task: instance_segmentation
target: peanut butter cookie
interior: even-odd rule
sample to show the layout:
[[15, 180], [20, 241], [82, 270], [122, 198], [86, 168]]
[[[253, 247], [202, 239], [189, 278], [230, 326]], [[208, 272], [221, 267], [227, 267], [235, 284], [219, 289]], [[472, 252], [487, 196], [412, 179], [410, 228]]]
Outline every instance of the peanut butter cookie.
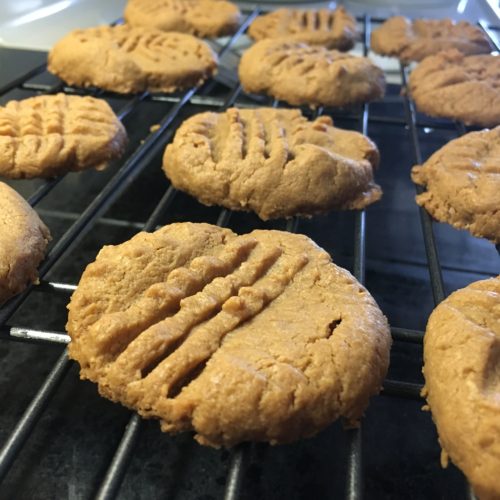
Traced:
[[185, 121], [178, 130], [173, 141], [166, 149], [162, 166], [175, 187], [192, 195], [206, 205], [221, 205], [234, 210], [252, 210], [264, 219], [321, 213], [333, 209], [361, 209], [381, 198], [382, 192], [379, 186], [373, 182], [373, 170], [378, 166], [379, 156], [376, 145], [360, 133], [335, 128], [330, 118], [325, 116], [309, 122], [298, 110], [262, 108], [258, 109], [230, 109], [223, 113], [208, 112], [196, 115]]
[[282, 38], [262, 40], [256, 43], [243, 54], [239, 67], [240, 80], [245, 91], [253, 93], [264, 93], [293, 105], [326, 106], [340, 107], [369, 101], [383, 97], [385, 90], [385, 80], [383, 72], [367, 58], [359, 57], [328, 49]]
[[500, 483], [499, 479], [500, 461], [500, 276], [474, 283], [452, 294], [436, 308], [430, 317], [424, 339], [424, 358], [425, 394], [438, 432], [442, 451], [442, 462], [446, 467], [449, 456], [455, 465], [463, 471], [479, 498], [483, 500], [500, 498]]
[[255, 40], [285, 37], [293, 40], [305, 42], [311, 44], [322, 45], [328, 48], [346, 51], [352, 48], [358, 36], [355, 19], [342, 6], [336, 9], [302, 10], [283, 8], [258, 17], [253, 21], [248, 30], [248, 35]]
[[13, 296], [21, 292], [31, 283], [37, 280], [37, 267], [44, 257], [46, 248], [50, 238], [50, 231], [40, 219], [37, 214], [21, 196], [6, 184], [0, 182], [0, 305]]
[[59, 94], [38, 96], [18, 101], [10, 101], [4, 107], [0, 107], [0, 175], [11, 178], [51, 177], [70, 171], [77, 171], [89, 168], [104, 169], [111, 160], [121, 156], [127, 141], [126, 131], [107, 103], [103, 100], [90, 97], [72, 96]]
[[341, 416], [353, 422], [361, 418], [371, 396], [379, 392], [389, 362], [390, 336], [387, 322], [371, 295], [349, 273], [333, 264], [326, 253], [305, 236], [277, 231], [256, 231], [239, 237], [229, 230], [206, 224], [179, 223], [167, 226], [151, 234], [140, 233], [124, 244], [104, 247], [95, 261], [87, 267], [69, 305], [70, 356], [80, 363], [82, 377], [95, 381], [103, 395], [137, 410], [143, 416], [161, 419], [162, 431], [175, 432], [193, 430], [199, 443], [212, 446], [230, 446], [249, 440], [283, 443], [314, 434]]
[[465, 56], [454, 49], [425, 58], [410, 75], [409, 85], [412, 96], [417, 106], [418, 110], [431, 116], [448, 118], [462, 121], [466, 124], [488, 127], [500, 125], [500, 57], [488, 55]]
[[465, 229], [475, 236], [486, 238], [497, 244], [500, 243], [500, 168], [498, 161], [500, 154], [500, 126], [495, 129], [469, 133], [457, 139], [451, 141], [435, 153], [421, 166], [413, 167], [412, 178], [416, 183], [425, 187], [426, 191], [416, 197], [417, 203], [422, 206], [438, 221], [446, 222], [459, 229]]
[[389, 19], [371, 33], [371, 46], [372, 50], [382, 55], [391, 56], [396, 56], [404, 62], [419, 61], [428, 56], [443, 50], [456, 49], [467, 55], [489, 53], [492, 49], [487, 36], [480, 28], [464, 21], [456, 22], [449, 19], [434, 20], [430, 19], [419, 19], [412, 21], [402, 16], [396, 16]]
[[240, 11], [236, 5], [224, 0], [129, 0], [125, 9], [124, 15], [126, 22], [132, 26], [141, 26], [149, 28], [154, 28], [164, 31], [172, 31], [186, 33], [202, 37], [215, 37], [232, 34], [237, 30], [241, 19]]
[[217, 58], [208, 45], [191, 35], [172, 32], [165, 33], [156, 29], [119, 25], [75, 30], [64, 37], [50, 50], [48, 69], [69, 84], [85, 87], [94, 86], [104, 89], [121, 93], [141, 92], [147, 90], [153, 92], [171, 92], [200, 84], [215, 73], [217, 68]]

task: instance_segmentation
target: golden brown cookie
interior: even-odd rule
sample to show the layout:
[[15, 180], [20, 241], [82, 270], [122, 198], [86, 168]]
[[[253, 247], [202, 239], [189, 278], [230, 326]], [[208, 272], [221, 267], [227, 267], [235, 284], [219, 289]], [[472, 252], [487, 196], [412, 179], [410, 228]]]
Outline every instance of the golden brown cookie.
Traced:
[[455, 465], [463, 471], [481, 500], [492, 500], [500, 498], [500, 483], [499, 479], [500, 463], [500, 277], [476, 282], [452, 294], [435, 309], [429, 319], [424, 339], [424, 365], [425, 387], [424, 391], [438, 431], [440, 443], [443, 449], [442, 461], [445, 466], [449, 456]]
[[50, 51], [48, 69], [69, 84], [86, 87], [93, 86], [112, 91], [123, 93], [148, 91], [157, 92], [171, 92], [201, 84], [215, 73], [217, 68], [217, 58], [208, 45], [191, 35], [172, 32], [166, 33], [155, 29], [122, 25], [104, 26], [73, 31], [61, 39]]
[[465, 229], [475, 236], [486, 238], [497, 244], [500, 243], [500, 167], [498, 159], [500, 158], [500, 126], [495, 129], [469, 133], [448, 143], [434, 154], [422, 165], [412, 168], [412, 178], [416, 183], [425, 187], [426, 191], [416, 197], [417, 203], [422, 206], [438, 221], [446, 222], [459, 229]]
[[243, 54], [239, 67], [239, 76], [243, 87], [246, 92], [267, 94], [277, 99], [285, 101], [293, 105], [326, 106], [333, 106], [337, 107], [370, 101], [382, 97], [385, 91], [385, 80], [383, 72], [367, 58], [354, 56], [337, 51], [284, 39], [268, 39], [257, 42]]
[[344, 51], [351, 49], [358, 37], [355, 19], [342, 6], [334, 10], [330, 9], [302, 10], [283, 8], [258, 17], [253, 21], [248, 30], [248, 35], [255, 40], [285, 37], [294, 40], [319, 45]]
[[371, 37], [371, 46], [372, 50], [382, 55], [391, 56], [396, 56], [404, 62], [419, 61], [430, 55], [435, 54], [442, 50], [455, 49], [466, 55], [489, 53], [492, 49], [487, 36], [480, 28], [465, 21], [456, 22], [449, 19], [419, 19], [412, 21], [402, 16], [395, 16], [387, 20], [378, 28], [373, 31]]
[[333, 209], [361, 209], [381, 198], [382, 190], [373, 180], [373, 171], [378, 165], [379, 155], [375, 144], [362, 134], [333, 127], [332, 120], [325, 116], [309, 122], [299, 110], [266, 108], [252, 109], [233, 109], [221, 113], [208, 112], [196, 115], [185, 121], [177, 131], [174, 140], [166, 149], [162, 166], [175, 187], [192, 195], [206, 205], [220, 205], [235, 210], [252, 210], [264, 219], [321, 213]]
[[62, 94], [38, 96], [18, 101], [10, 101], [4, 107], [0, 107], [0, 175], [11, 178], [51, 177], [70, 171], [78, 171], [89, 168], [104, 169], [110, 161], [121, 156], [127, 142], [126, 131], [108, 104], [103, 100], [85, 96], [70, 96]]
[[202, 37], [215, 37], [232, 34], [236, 31], [241, 20], [241, 15], [237, 5], [224, 0], [129, 0], [126, 6], [124, 14], [126, 22], [132, 26], [140, 26], [158, 29], [164, 31], [172, 31], [186, 33]]
[[68, 331], [72, 339], [69, 355], [81, 365], [81, 377], [97, 382], [101, 394], [137, 410], [141, 415], [161, 419], [162, 430], [175, 432], [193, 430], [199, 443], [214, 446], [231, 446], [243, 441], [287, 442], [314, 434], [341, 416], [354, 422], [361, 418], [371, 396], [379, 392], [388, 365], [391, 340], [387, 322], [371, 295], [349, 273], [333, 264], [326, 253], [305, 236], [277, 231], [256, 231], [239, 237], [230, 230], [206, 224], [179, 223], [164, 227], [152, 234], [140, 233], [122, 245], [104, 247], [85, 271], [69, 305]]
[[50, 231], [40, 219], [37, 214], [21, 196], [6, 184], [0, 182], [0, 305], [8, 299], [24, 290], [29, 284], [34, 282], [38, 279], [37, 268], [44, 257], [46, 248], [50, 238]]
[[500, 125], [500, 57], [489, 55], [466, 56], [455, 50], [450, 50], [424, 59], [410, 75], [409, 84], [411, 94], [417, 106], [418, 110], [431, 116], [441, 117], [459, 120], [465, 123], [488, 127]]

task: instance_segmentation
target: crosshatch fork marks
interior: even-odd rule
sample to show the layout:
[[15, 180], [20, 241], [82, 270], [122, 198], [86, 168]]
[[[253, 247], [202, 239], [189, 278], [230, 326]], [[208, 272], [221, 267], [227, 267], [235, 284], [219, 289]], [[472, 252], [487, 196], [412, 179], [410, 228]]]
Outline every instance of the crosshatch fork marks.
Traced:
[[[262, 261], [250, 264], [254, 269], [242, 269], [241, 276], [233, 280], [231, 276], [227, 278], [231, 296], [226, 299], [227, 295], [219, 302], [221, 310], [207, 322], [192, 327], [185, 341], [179, 348], [163, 361], [143, 380], [133, 384], [127, 389], [127, 395], [133, 402], [138, 397], [146, 407], [165, 396], [170, 397], [172, 386], [212, 356], [219, 347], [224, 337], [237, 327], [241, 323], [250, 319], [257, 314], [281, 294], [290, 283], [295, 275], [309, 261], [305, 255], [292, 259], [281, 259], [266, 273], [259, 279], [261, 274], [269, 269], [269, 265], [282, 253], [277, 248], [264, 253]], [[222, 289], [224, 284], [220, 283]]]
[[227, 276], [216, 278], [205, 286], [202, 291], [184, 298], [180, 303], [180, 309], [176, 314], [153, 325], [137, 337], [118, 358], [108, 371], [103, 386], [109, 384], [115, 390], [117, 386], [129, 383], [141, 376], [147, 375], [144, 370], [151, 372], [169, 353], [170, 347], [175, 346], [183, 339], [197, 326], [209, 320], [223, 308], [225, 302], [238, 292], [243, 286], [250, 286], [266, 272], [278, 258], [282, 252], [278, 248], [268, 251], [257, 248], [247, 261], [237, 268], [233, 267]]
[[63, 94], [37, 96], [19, 101], [9, 101], [6, 106], [0, 108], [0, 173], [7, 177], [14, 178], [49, 177], [70, 171], [92, 168], [102, 169], [113, 159], [121, 155], [127, 141], [125, 129], [106, 102], [87, 96], [67, 96]]
[[215, 162], [235, 162], [247, 159], [258, 164], [269, 158], [273, 158], [276, 163], [275, 168], [278, 173], [285, 168], [287, 162], [294, 158], [294, 149], [301, 141], [300, 133], [307, 127], [307, 123], [300, 113], [281, 115], [265, 108], [254, 110], [250, 113], [233, 108], [226, 111], [227, 120], [225, 124], [212, 120], [207, 119], [205, 127], [200, 128], [200, 133], [205, 134], [215, 142], [211, 160]]
[[155, 283], [145, 291], [143, 295], [126, 310], [102, 316], [91, 328], [88, 333], [94, 342], [86, 344], [88, 359], [100, 359], [104, 362], [111, 361], [118, 355], [142, 332], [172, 314], [176, 313], [189, 296], [194, 295], [216, 278], [234, 272], [238, 267], [248, 256], [257, 243], [253, 238], [243, 238], [229, 243], [219, 256], [202, 256], [194, 258], [187, 266], [175, 269], [170, 273], [165, 282]]
[[378, 163], [378, 152], [375, 145], [366, 137], [356, 132], [337, 129], [330, 119], [324, 116], [310, 122], [297, 110], [262, 108], [249, 110], [231, 108], [222, 113], [202, 113], [191, 117], [182, 124], [164, 154], [163, 167], [174, 187], [190, 194], [206, 205], [219, 204], [234, 210], [253, 210], [263, 219], [320, 213], [333, 209], [361, 208], [379, 199], [382, 191], [373, 181], [373, 170]]
[[48, 56], [48, 70], [69, 84], [86, 87], [92, 86], [121, 93], [142, 92], [147, 90], [153, 92], [168, 92], [199, 85], [217, 71], [217, 57], [206, 43], [188, 34], [169, 32], [162, 32], [152, 29], [130, 27], [129, 25], [118, 25], [111, 27], [105, 26], [76, 30], [72, 31], [55, 44]]
[[[82, 376], [96, 381], [102, 395], [136, 409], [142, 416], [161, 419], [162, 430], [173, 432], [195, 430], [198, 442], [214, 446], [229, 446], [250, 439], [275, 442], [286, 442], [315, 433], [341, 415], [354, 421], [361, 417], [371, 395], [378, 392], [387, 367], [390, 338], [387, 322], [373, 300], [349, 273], [332, 264], [328, 255], [305, 236], [277, 231], [255, 231], [243, 237], [211, 225], [183, 223], [165, 227], [154, 233], [136, 237], [117, 247], [107, 247], [85, 273], [71, 301], [68, 331], [72, 339], [71, 356], [82, 364]], [[166, 283], [180, 268], [189, 269], [195, 258], [211, 268], [211, 261], [200, 256], [222, 259], [231, 246], [236, 247], [245, 241], [249, 242], [248, 256], [237, 259], [224, 272], [214, 273], [182, 297], [177, 294], [174, 307], [157, 318], [148, 318], [145, 329], [134, 326], [132, 336], [125, 324], [121, 334], [116, 329], [114, 342], [95, 348], [96, 340], [106, 329], [98, 317], [86, 325], [88, 302], [106, 302], [111, 292], [121, 303], [105, 303], [100, 313], [125, 311], [134, 305], [140, 309], [141, 301], [155, 283]], [[155, 247], [169, 245], [168, 269], [158, 270], [165, 259]], [[153, 280], [129, 293], [129, 289], [145, 278]], [[144, 251], [144, 242], [152, 246], [151, 253]]]
[[308, 10], [287, 9], [283, 8], [259, 17], [251, 25], [248, 32], [249, 36], [257, 41], [268, 38], [289, 37], [306, 42], [311, 42], [331, 48], [342, 50], [348, 50], [352, 47], [357, 36], [356, 22], [353, 17], [346, 12], [344, 8], [340, 7], [335, 10], [330, 9]]

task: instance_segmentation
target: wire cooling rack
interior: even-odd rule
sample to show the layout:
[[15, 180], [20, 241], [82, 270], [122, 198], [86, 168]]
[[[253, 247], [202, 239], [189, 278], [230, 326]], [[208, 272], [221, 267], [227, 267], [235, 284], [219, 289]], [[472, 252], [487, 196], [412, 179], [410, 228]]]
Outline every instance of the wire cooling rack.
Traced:
[[[49, 76], [43, 63], [0, 88], [1, 99], [27, 97], [34, 94], [63, 92], [99, 96], [111, 102], [120, 119], [126, 123], [129, 133], [136, 125], [132, 115], [146, 105], [157, 110], [160, 125], [131, 145], [126, 157], [110, 168], [110, 174], [96, 188], [90, 202], [79, 212], [69, 212], [62, 209], [45, 212], [47, 216], [59, 217], [70, 223], [56, 238], [39, 270], [40, 284], [29, 288], [0, 308], [0, 345], [11, 345], [13, 340], [25, 343], [67, 344], [70, 339], [63, 331], [40, 327], [25, 327], [23, 321], [23, 308], [32, 297], [42, 297], [46, 303], [61, 295], [68, 300], [76, 284], [48, 279], [51, 271], [83, 245], [82, 241], [99, 225], [123, 226], [132, 231], [152, 231], [165, 220], [165, 215], [171, 211], [181, 212], [188, 197], [180, 194], [165, 181], [166, 189], [142, 224], [105, 216], [143, 176], [149, 165], [157, 159], [184, 117], [203, 110], [221, 111], [233, 105], [251, 107], [262, 105], [280, 106], [284, 104], [256, 96], [246, 96], [231, 70], [225, 72], [229, 77], [223, 83], [212, 81], [199, 88], [192, 88], [181, 94], [169, 95], [151, 95], [147, 93], [128, 97], [114, 95], [94, 89], [72, 88]], [[397, 89], [383, 101], [401, 108], [398, 112], [372, 112], [373, 104], [347, 110], [316, 109], [311, 117], [326, 113], [367, 135], [370, 127], [404, 127], [411, 145], [410, 155], [414, 164], [420, 164], [424, 158], [421, 151], [422, 134], [431, 129], [446, 129], [457, 135], [466, 133], [464, 124], [440, 120], [425, 121], [418, 116], [408, 94]], [[0, 480], [5, 479], [43, 415], [45, 410], [65, 379], [72, 364], [65, 348], [45, 379], [32, 381], [39, 388], [7, 437], [0, 452]], [[121, 498], [120, 490], [132, 455], [138, 444], [143, 422], [136, 414], [132, 414], [93, 494], [97, 499]], [[365, 482], [362, 429], [345, 430], [346, 447], [345, 462], [342, 466], [344, 496], [350, 500], [361, 499], [365, 492], [372, 496]], [[243, 444], [230, 451], [224, 487], [224, 499], [231, 500], [246, 496], [244, 484], [251, 458], [255, 452], [253, 445]], [[419, 213], [434, 304], [443, 300], [446, 295], [433, 223], [425, 211], [419, 208]], [[358, 280], [364, 284], [367, 264], [366, 246], [367, 218], [365, 211], [357, 211], [349, 221], [353, 236], [351, 270]], [[385, 380], [382, 395], [392, 398], [420, 399], [421, 384], [394, 377]], [[259, 14], [256, 9], [248, 15], [236, 34], [221, 45], [214, 44], [221, 61], [221, 75], [226, 60], [237, 59], [239, 45], [249, 24]], [[67, 175], [29, 185], [28, 202], [36, 208], [56, 193], [58, 186]], [[423, 331], [415, 329], [392, 327], [392, 337], [397, 342], [420, 345], [423, 339]], [[229, 226], [235, 215], [226, 209], [218, 210], [205, 208], [200, 212], [207, 215], [206, 220], [222, 226]], [[362, 52], [367, 56], [372, 23], [384, 21], [366, 16], [358, 20], [363, 26]], [[278, 222], [278, 226], [289, 231], [301, 231], [305, 221], [294, 218]], [[400, 74], [403, 91], [406, 85], [407, 68], [401, 65]], [[474, 495], [466, 485], [463, 496], [472, 499]], [[489, 36], [495, 27], [480, 25]], [[169, 436], [163, 434], [162, 439], [169, 440]]]

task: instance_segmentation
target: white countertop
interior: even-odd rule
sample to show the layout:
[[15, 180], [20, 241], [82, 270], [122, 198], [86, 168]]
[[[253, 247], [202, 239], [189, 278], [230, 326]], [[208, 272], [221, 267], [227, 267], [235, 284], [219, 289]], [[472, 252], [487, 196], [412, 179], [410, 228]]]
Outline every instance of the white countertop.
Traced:
[[[0, 0], [0, 46], [43, 50], [49, 50], [54, 43], [72, 29], [107, 24], [120, 18], [127, 0]], [[343, 3], [353, 14], [358, 15], [365, 13], [378, 17], [388, 17], [395, 14], [403, 14], [412, 17], [418, 16], [439, 18], [444, 17], [451, 17], [455, 19], [467, 19], [472, 22], [482, 20], [494, 24], [499, 24], [498, 16], [499, 12], [497, 0], [342, 0], [336, 3]], [[269, 2], [266, 8], [287, 5], [316, 7], [320, 5], [330, 5], [335, 2], [305, 2], [301, 3], [297, 0], [276, 0]], [[252, 7], [259, 3], [250, 1], [236, 2], [243, 6]], [[265, 8], [265, 2], [259, 2]]]
[[72, 29], [95, 26], [101, 24], [108, 24], [120, 17], [127, 0], [0, 0], [0, 44], [9, 47], [25, 48], [39, 50], [48, 50], [59, 39]]

